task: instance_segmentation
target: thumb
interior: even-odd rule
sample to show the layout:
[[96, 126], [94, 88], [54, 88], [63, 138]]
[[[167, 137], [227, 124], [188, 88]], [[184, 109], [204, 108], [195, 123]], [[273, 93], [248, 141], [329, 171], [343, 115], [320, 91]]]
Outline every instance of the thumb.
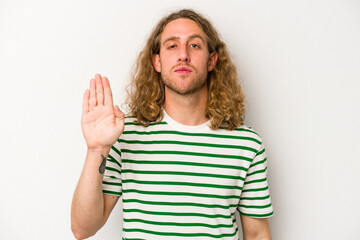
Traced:
[[120, 109], [117, 104], [114, 108], [114, 112], [116, 119], [115, 118], [116, 122], [116, 125], [120, 125], [119, 124], [124, 122], [125, 115]]

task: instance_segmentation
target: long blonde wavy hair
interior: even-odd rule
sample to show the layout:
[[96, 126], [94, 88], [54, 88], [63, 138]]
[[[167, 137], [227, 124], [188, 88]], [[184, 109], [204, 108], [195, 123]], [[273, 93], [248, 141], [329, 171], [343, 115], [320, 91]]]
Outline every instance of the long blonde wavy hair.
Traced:
[[128, 89], [128, 97], [126, 102], [130, 110], [130, 115], [135, 117], [137, 123], [146, 126], [151, 122], [160, 122], [163, 117], [163, 113], [162, 109], [165, 99], [164, 85], [160, 74], [154, 69], [152, 60], [154, 54], [160, 54], [160, 41], [161, 35], [167, 23], [180, 18], [186, 18], [194, 21], [200, 26], [207, 36], [208, 47], [210, 53], [216, 51], [218, 55], [218, 59], [214, 69], [208, 73], [208, 98], [206, 115], [210, 120], [210, 129], [217, 129], [221, 127], [232, 130], [243, 124], [245, 112], [244, 103], [244, 95], [238, 80], [238, 76], [237, 71], [231, 59], [226, 46], [210, 22], [198, 13], [189, 9], [184, 9], [173, 13], [161, 19], [150, 35], [143, 50], [141, 51], [135, 64], [131, 76], [131, 83]]

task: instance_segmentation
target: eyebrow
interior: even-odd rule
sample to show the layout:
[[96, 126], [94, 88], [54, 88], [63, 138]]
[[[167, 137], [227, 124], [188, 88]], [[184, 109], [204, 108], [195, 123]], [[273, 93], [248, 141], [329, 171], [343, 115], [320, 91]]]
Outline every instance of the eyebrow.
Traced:
[[[204, 39], [201, 35], [197, 34], [194, 34], [190, 36], [189, 37], [190, 40], [195, 38], [199, 38], [205, 45], [206, 43]], [[165, 45], [166, 42], [180, 39], [180, 37], [172, 36], [174, 37], [170, 37], [165, 40], [162, 45]]]

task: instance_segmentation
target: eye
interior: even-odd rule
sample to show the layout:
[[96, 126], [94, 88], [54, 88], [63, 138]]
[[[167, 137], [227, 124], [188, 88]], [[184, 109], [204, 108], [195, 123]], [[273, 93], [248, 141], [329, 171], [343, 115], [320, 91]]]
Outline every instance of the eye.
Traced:
[[172, 49], [176, 47], [176, 45], [171, 45], [167, 48], [170, 49]]
[[196, 44], [191, 44], [190, 47], [195, 48], [199, 48], [200, 46]]

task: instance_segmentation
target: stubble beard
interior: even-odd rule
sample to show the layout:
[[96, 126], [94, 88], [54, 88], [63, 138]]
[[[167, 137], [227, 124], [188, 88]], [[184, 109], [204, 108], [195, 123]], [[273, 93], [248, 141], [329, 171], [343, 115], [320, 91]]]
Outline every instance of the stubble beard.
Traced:
[[[179, 80], [175, 80], [170, 77], [164, 76], [162, 73], [161, 77], [162, 81], [167, 88], [172, 91], [178, 94], [183, 96], [187, 96], [195, 93], [202, 89], [207, 82], [207, 73], [205, 76], [201, 75], [200, 76], [196, 76], [193, 80], [189, 85], [189, 86], [184, 89], [179, 89], [181, 88], [177, 86], [176, 81], [180, 81]], [[182, 77], [185, 78], [189, 76], [187, 76]], [[186, 81], [188, 80], [183, 80]]]

